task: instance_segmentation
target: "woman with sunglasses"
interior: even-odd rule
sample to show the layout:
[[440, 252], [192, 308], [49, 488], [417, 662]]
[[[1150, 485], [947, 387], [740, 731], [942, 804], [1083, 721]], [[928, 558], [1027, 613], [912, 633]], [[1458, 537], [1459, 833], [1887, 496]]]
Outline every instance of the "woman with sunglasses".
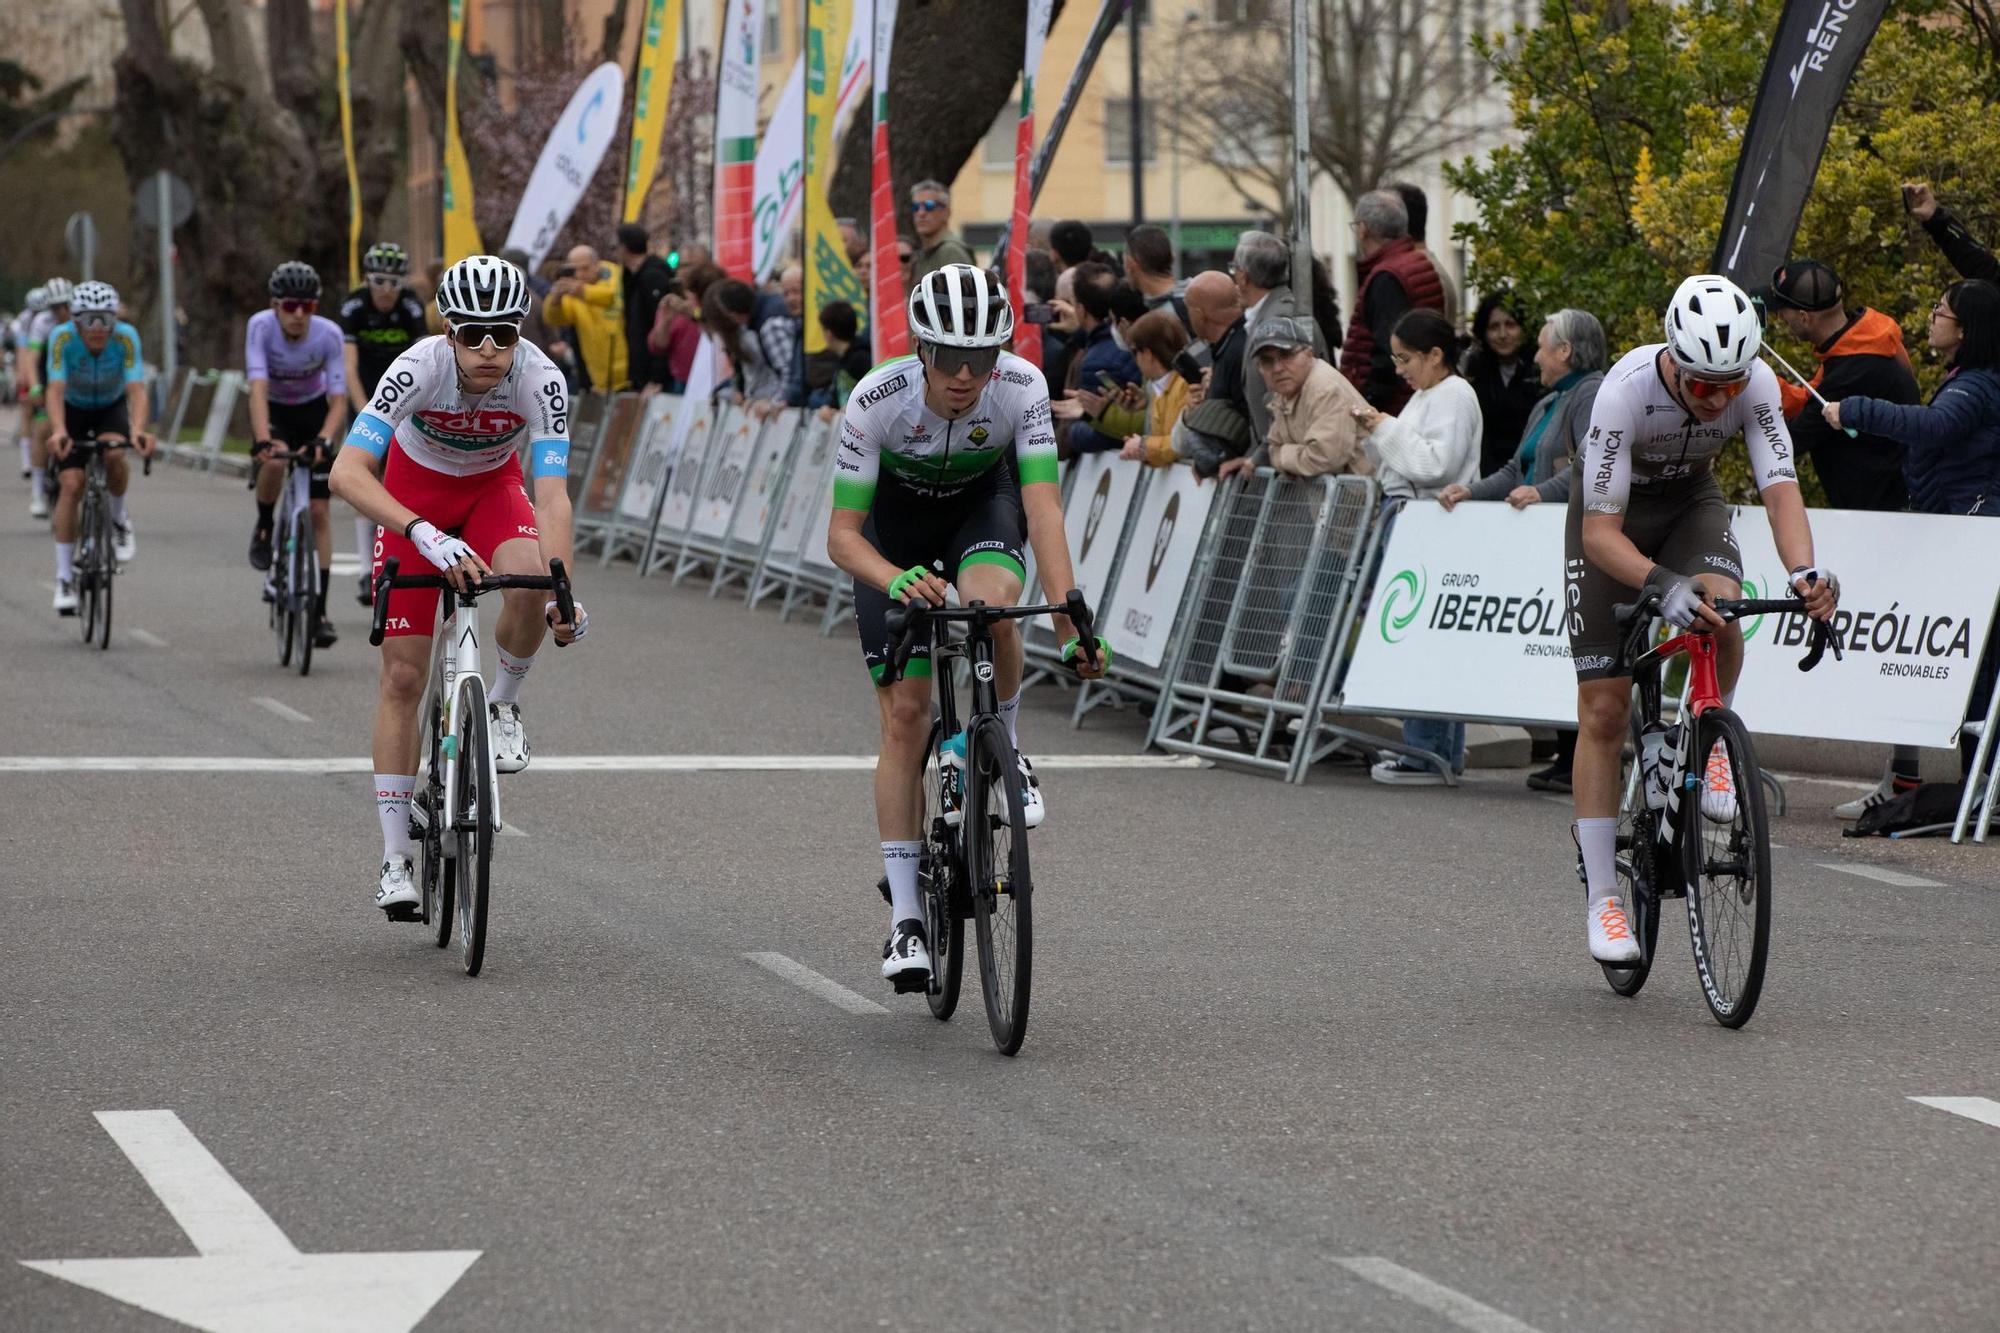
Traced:
[[[954, 584], [961, 603], [1017, 604], [1024, 586], [1023, 534], [1035, 554], [1043, 588], [1075, 587], [1062, 510], [1047, 383], [1034, 364], [1005, 351], [1015, 324], [1005, 289], [973, 264], [948, 264], [917, 282], [908, 300], [908, 328], [918, 354], [876, 366], [849, 394], [841, 426], [827, 541], [828, 555], [855, 583], [855, 615], [865, 661], [876, 684], [882, 736], [875, 780], [876, 813], [893, 916], [881, 974], [899, 990], [921, 989], [931, 969], [917, 882], [922, 802], [919, 788], [931, 718], [929, 645], [915, 644], [902, 680], [885, 685], [888, 610], [897, 603], [942, 605]], [[1020, 699], [1024, 655], [1016, 621], [994, 625], [996, 692], [1012, 738]], [[1056, 615], [1053, 628], [1089, 678], [1102, 673], [1102, 639], [1092, 666], [1067, 618]], [[1031, 828], [1043, 822], [1044, 804], [1027, 758], [1019, 757], [1025, 821]]]
[[[475, 255], [454, 264], [440, 279], [435, 303], [448, 331], [418, 343], [391, 363], [333, 463], [332, 490], [381, 528], [373, 566], [394, 556], [407, 571], [427, 561], [456, 584], [488, 574], [546, 575], [550, 557], [571, 560], [571, 508], [567, 490], [569, 396], [561, 373], [541, 350], [519, 338], [531, 297], [522, 271], [495, 256]], [[376, 800], [384, 841], [383, 864], [374, 902], [385, 911], [418, 903], [409, 820], [419, 743], [417, 708], [425, 684], [438, 599], [437, 590], [396, 589], [389, 596], [373, 742]], [[550, 626], [562, 643], [583, 637], [589, 621], [578, 602], [573, 623], [555, 623], [555, 603], [536, 591], [507, 590], [496, 628], [499, 670], [488, 698], [496, 767], [502, 773], [520, 772], [530, 760], [518, 702], [521, 685]], [[517, 451], [526, 443], [535, 496], [527, 496]]]
[[[1572, 473], [1565, 545], [1570, 647], [1578, 684], [1579, 736], [1573, 769], [1575, 832], [1588, 886], [1587, 928], [1590, 954], [1602, 963], [1632, 963], [1641, 955], [1615, 877], [1615, 845], [1623, 747], [1628, 731], [1631, 678], [1611, 675], [1620, 643], [1613, 607], [1659, 592], [1661, 614], [1676, 627], [1701, 626], [1717, 635], [1718, 671], [1727, 701], [1744, 660], [1741, 631], [1705, 603], [1740, 596], [1742, 560], [1730, 527], [1730, 508], [1712, 474], [1713, 460], [1742, 434], [1778, 552], [1814, 618], [1827, 619], [1836, 608], [1838, 581], [1815, 566], [1812, 539], [1775, 376], [1759, 358], [1762, 330], [1748, 296], [1728, 278], [1700, 274], [1681, 283], [1663, 319], [1665, 340], [1631, 350], [1608, 371], [1592, 407], [1590, 425]], [[1703, 815], [1718, 823], [1735, 819], [1737, 793], [1727, 757], [1719, 745], [1708, 759], [1700, 803]]]

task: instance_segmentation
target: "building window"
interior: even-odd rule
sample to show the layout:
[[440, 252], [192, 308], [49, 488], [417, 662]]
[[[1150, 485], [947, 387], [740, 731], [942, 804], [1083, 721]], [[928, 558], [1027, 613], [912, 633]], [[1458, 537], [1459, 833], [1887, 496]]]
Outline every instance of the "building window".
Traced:
[[1215, 23], [1226, 25], [1270, 24], [1277, 21], [1277, 0], [1216, 0], [1214, 11]]
[[[1129, 98], [1107, 98], [1104, 103], [1103, 137], [1106, 165], [1129, 165], [1131, 160], [1130, 130], [1131, 126], [1131, 103]], [[1159, 154], [1159, 138], [1156, 127], [1155, 103], [1150, 99], [1143, 101], [1141, 130], [1145, 163], [1156, 162]]]
[[1018, 120], [1018, 92], [1012, 95], [996, 117], [988, 133], [981, 141], [980, 161], [983, 168], [990, 170], [1010, 170], [1014, 169]]
[[783, 0], [766, 0], [764, 11], [764, 28], [761, 38], [761, 51], [763, 60], [779, 59], [783, 51]]
[[[1286, 156], [1285, 138], [1271, 120], [1273, 103], [1248, 100], [1217, 102], [1208, 115], [1213, 122], [1208, 154], [1217, 165], [1239, 168], [1268, 167], [1282, 162]], [[1188, 140], [1184, 134], [1184, 152]]]

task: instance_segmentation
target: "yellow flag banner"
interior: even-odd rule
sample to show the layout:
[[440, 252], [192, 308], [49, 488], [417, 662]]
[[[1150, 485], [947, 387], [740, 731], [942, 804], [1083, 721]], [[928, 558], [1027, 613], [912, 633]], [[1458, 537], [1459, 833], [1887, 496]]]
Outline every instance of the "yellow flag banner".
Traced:
[[457, 79], [464, 32], [465, 0], [450, 0], [447, 60], [446, 123], [442, 173], [443, 259], [448, 265], [483, 250], [474, 218], [474, 201], [469, 165], [460, 136], [457, 109]]
[[838, 93], [839, 63], [847, 47], [848, 23], [853, 4], [832, 0], [809, 0], [805, 55], [806, 109], [804, 157], [804, 350], [814, 354], [826, 349], [826, 339], [816, 314], [833, 301], [849, 301], [865, 318], [866, 294], [847, 257], [845, 246], [827, 200], [824, 178], [834, 165], [833, 130]]
[[349, 290], [360, 286], [359, 258], [360, 250], [361, 209], [352, 117], [350, 49], [349, 45], [348, 0], [336, 0], [335, 13], [338, 88], [342, 133], [350, 198], [349, 211]]
[[648, 0], [635, 79], [635, 93], [622, 221], [639, 221], [646, 197], [655, 178], [678, 53], [678, 41], [683, 0]]

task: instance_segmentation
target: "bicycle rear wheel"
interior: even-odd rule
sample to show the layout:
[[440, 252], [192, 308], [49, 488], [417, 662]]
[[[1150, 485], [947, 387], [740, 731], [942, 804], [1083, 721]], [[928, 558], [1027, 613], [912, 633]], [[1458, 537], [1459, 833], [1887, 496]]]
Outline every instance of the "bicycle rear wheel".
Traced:
[[316, 549], [310, 511], [299, 514], [294, 530], [295, 554], [290, 562], [293, 572], [293, 602], [299, 609], [294, 623], [295, 647], [299, 675], [309, 675], [315, 643], [319, 615]]
[[998, 717], [987, 716], [976, 723], [968, 739], [967, 796], [964, 825], [971, 896], [980, 951], [982, 987], [993, 1041], [1003, 1054], [1015, 1055], [1024, 1039], [1029, 1010], [1032, 964], [1032, 883], [1029, 866], [1027, 831], [1021, 805], [1021, 784], [1014, 750]]
[[272, 593], [271, 625], [277, 640], [279, 665], [289, 667], [295, 649], [296, 617], [291, 585], [291, 561], [288, 555], [290, 522], [289, 516], [281, 511], [277, 519], [273, 537], [274, 558], [270, 578]]
[[1715, 1019], [1725, 1027], [1741, 1027], [1752, 1015], [1761, 993], [1769, 943], [1772, 882], [1768, 830], [1761, 775], [1748, 732], [1735, 713], [1715, 707], [1699, 716], [1691, 765], [1697, 777], [1705, 772], [1708, 756], [1718, 743], [1726, 754], [1736, 791], [1731, 818], [1717, 821], [1701, 808], [1707, 784], [1701, 780], [1682, 796], [1679, 818], [1692, 948], [1705, 999]]
[[95, 570], [96, 605], [94, 617], [100, 650], [108, 650], [111, 640], [114, 578], [117, 568], [108, 504], [101, 502], [97, 507], [93, 541]]
[[446, 831], [442, 827], [443, 796], [442, 709], [436, 694], [431, 694], [425, 722], [428, 762], [424, 788], [418, 797], [427, 821], [419, 841], [421, 891], [424, 896], [425, 921], [431, 926], [435, 947], [445, 948], [452, 936], [454, 907], [454, 861], [447, 853]]
[[96, 494], [87, 484], [83, 499], [79, 528], [80, 538], [73, 565], [72, 576], [75, 580], [79, 600], [78, 615], [81, 625], [83, 642], [88, 646], [95, 637], [100, 606], [96, 570], [96, 514], [100, 504]]
[[460, 680], [455, 708], [455, 732], [458, 776], [455, 880], [461, 948], [466, 974], [477, 976], [483, 963], [489, 904], [490, 863], [495, 835], [495, 771], [488, 733], [487, 704], [482, 681], [475, 675]]
[[1656, 865], [1657, 814], [1645, 810], [1631, 820], [1629, 835], [1621, 834], [1620, 841], [1628, 845], [1621, 848], [1615, 865], [1619, 889], [1628, 906], [1630, 923], [1642, 951], [1641, 961], [1628, 967], [1599, 963], [1608, 984], [1618, 995], [1629, 998], [1639, 993], [1649, 976], [1658, 937], [1660, 902]]
[[941, 795], [943, 776], [938, 756], [942, 738], [942, 722], [934, 722], [926, 748], [926, 767], [922, 777], [924, 853], [920, 873], [927, 937], [932, 959], [932, 970], [926, 998], [932, 1014], [941, 1021], [949, 1020], [955, 1011], [962, 981], [964, 935], [963, 874], [958, 829], [945, 826]]

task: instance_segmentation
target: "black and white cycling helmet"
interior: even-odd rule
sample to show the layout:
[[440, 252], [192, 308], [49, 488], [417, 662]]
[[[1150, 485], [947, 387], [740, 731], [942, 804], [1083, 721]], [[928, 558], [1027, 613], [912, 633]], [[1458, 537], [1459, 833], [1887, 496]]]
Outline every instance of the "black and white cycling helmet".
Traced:
[[530, 294], [524, 275], [516, 266], [496, 256], [474, 255], [461, 260], [447, 270], [440, 281], [435, 303], [441, 316], [450, 322], [521, 322], [530, 310]]
[[48, 305], [45, 288], [40, 285], [29, 290], [24, 299], [25, 308], [29, 314], [39, 314], [46, 310]]
[[119, 306], [119, 296], [115, 289], [107, 283], [99, 281], [87, 281], [75, 286], [70, 302], [72, 313], [78, 315], [92, 313], [116, 314]]
[[925, 275], [909, 296], [907, 311], [910, 334], [917, 340], [935, 345], [962, 348], [998, 348], [1004, 346], [1013, 334], [1014, 315], [1005, 289], [984, 270], [969, 264], [951, 263]]
[[267, 283], [270, 297], [282, 299], [317, 300], [321, 293], [321, 280], [315, 269], [301, 261], [285, 261], [273, 270]]
[[370, 247], [363, 255], [361, 263], [363, 273], [402, 276], [408, 272], [408, 257], [402, 246], [387, 242], [379, 242]]
[[74, 291], [71, 284], [66, 278], [56, 277], [49, 280], [42, 289], [46, 308], [69, 305]]
[[1695, 275], [1682, 281], [1663, 319], [1666, 342], [1673, 360], [1685, 371], [1700, 377], [1726, 381], [1747, 376], [1761, 349], [1760, 319], [1747, 294], [1733, 281], [1718, 275]]

